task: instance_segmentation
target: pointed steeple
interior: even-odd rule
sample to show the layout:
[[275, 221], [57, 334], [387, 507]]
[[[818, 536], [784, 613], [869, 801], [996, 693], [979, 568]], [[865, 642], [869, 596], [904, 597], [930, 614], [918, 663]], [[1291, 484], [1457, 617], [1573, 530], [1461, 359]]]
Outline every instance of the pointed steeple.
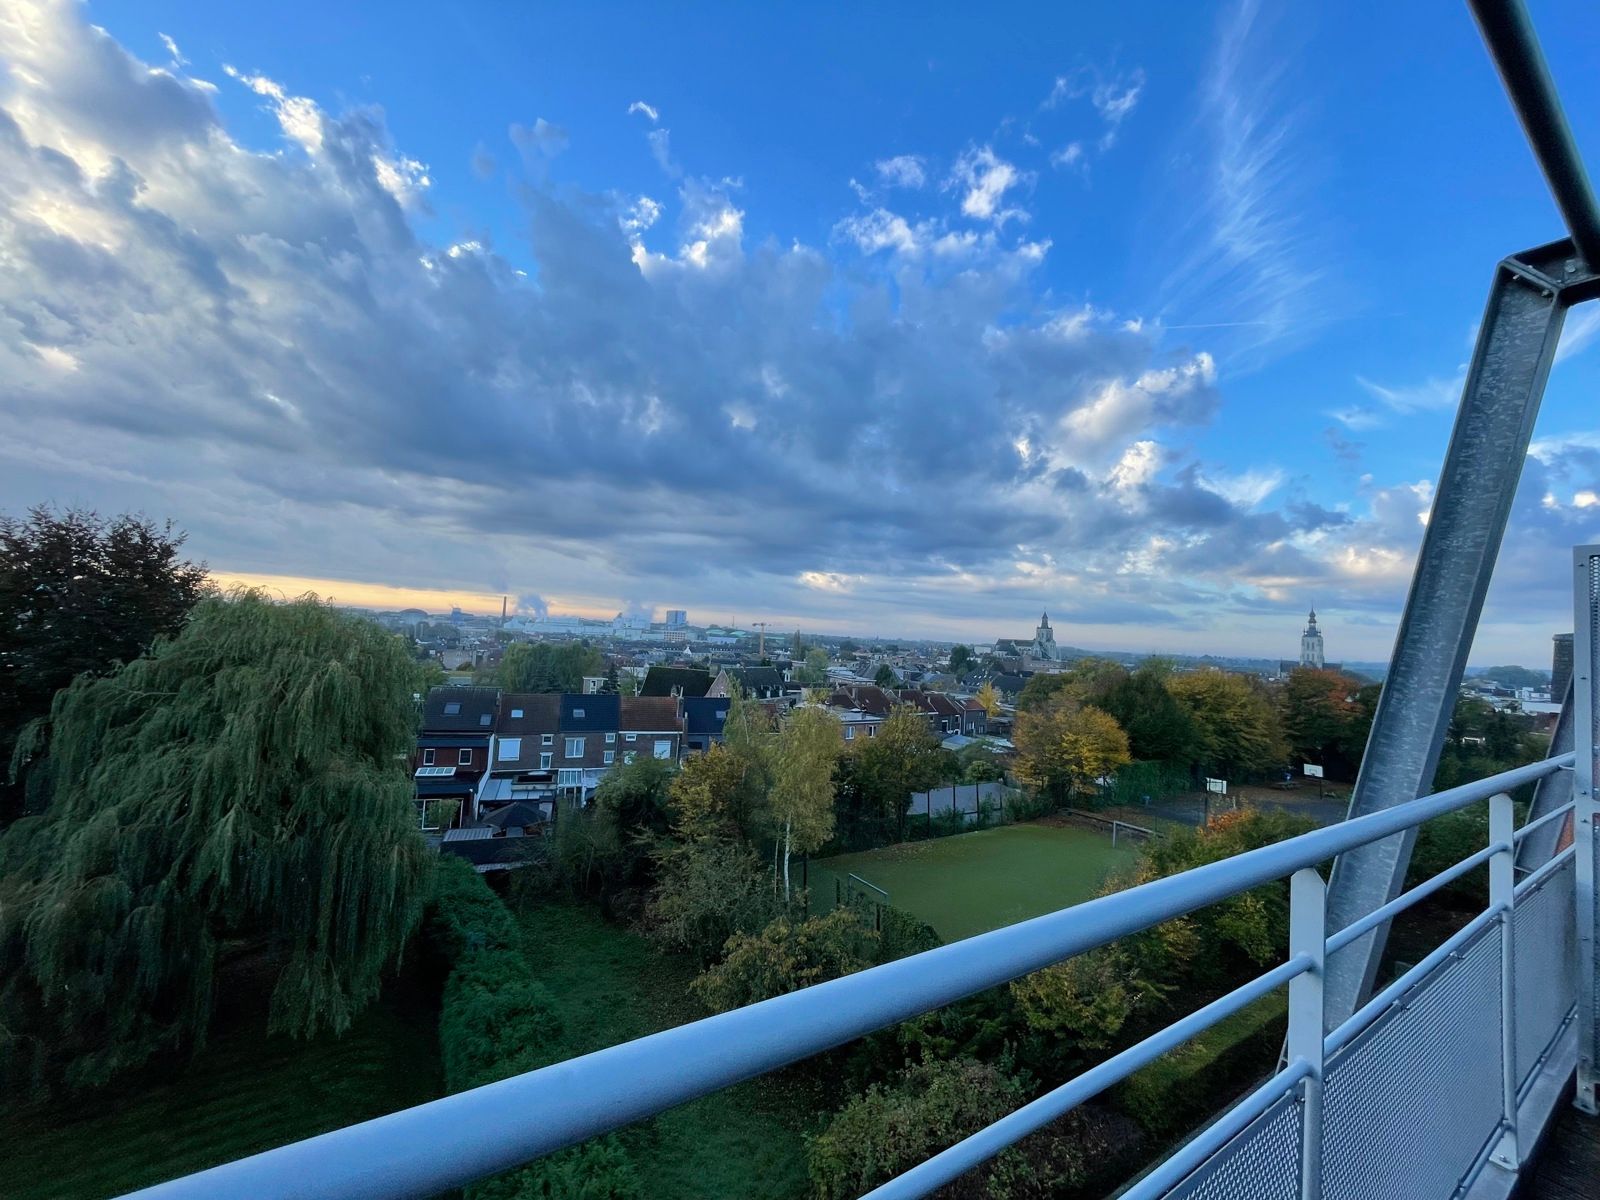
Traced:
[[1041, 619], [1041, 628], [1049, 628], [1048, 612], [1043, 612]]

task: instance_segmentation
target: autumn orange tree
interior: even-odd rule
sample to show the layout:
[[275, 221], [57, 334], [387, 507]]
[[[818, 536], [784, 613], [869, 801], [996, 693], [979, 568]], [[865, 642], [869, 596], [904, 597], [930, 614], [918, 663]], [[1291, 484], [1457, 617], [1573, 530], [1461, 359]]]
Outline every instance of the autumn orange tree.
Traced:
[[1114, 717], [1093, 706], [1080, 705], [1069, 695], [1061, 692], [1040, 707], [1017, 715], [1014, 739], [1017, 746], [1017, 773], [1029, 786], [1067, 800], [1079, 790], [1131, 762], [1128, 737]]

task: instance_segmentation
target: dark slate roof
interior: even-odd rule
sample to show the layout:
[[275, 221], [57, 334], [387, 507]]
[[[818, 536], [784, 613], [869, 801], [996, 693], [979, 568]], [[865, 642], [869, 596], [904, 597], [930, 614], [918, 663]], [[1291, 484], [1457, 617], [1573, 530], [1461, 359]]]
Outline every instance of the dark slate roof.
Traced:
[[414, 794], [417, 798], [424, 799], [443, 797], [466, 796], [473, 793], [477, 784], [477, 776], [466, 775], [460, 776], [437, 778], [420, 778], [414, 780]]
[[463, 734], [420, 734], [417, 739], [418, 748], [481, 748], [487, 745], [490, 734], [487, 730], [480, 734], [473, 735]]
[[558, 729], [562, 698], [555, 694], [523, 693], [505, 693], [501, 700], [499, 719], [496, 731], [501, 737], [554, 732]]
[[875, 685], [854, 685], [847, 689], [854, 706], [865, 712], [885, 717], [896, 707], [897, 701], [881, 688]]
[[959, 715], [963, 711], [962, 706], [947, 695], [939, 692], [929, 692], [925, 694], [935, 710], [941, 714], [948, 716]]
[[601, 694], [583, 695], [567, 693], [560, 697], [559, 727], [562, 732], [615, 731], [620, 727], [620, 697], [614, 694], [610, 695]]
[[1015, 695], [1020, 693], [1026, 684], [1026, 678], [1020, 675], [1000, 674], [994, 676], [989, 680], [1000, 693], [1010, 695]]
[[782, 694], [784, 681], [781, 671], [773, 667], [729, 667], [727, 672], [731, 680], [737, 682], [745, 695], [760, 698], [767, 698]]
[[640, 695], [646, 697], [663, 697], [677, 694], [687, 697], [704, 697], [714, 679], [709, 672], [695, 668], [672, 667], [653, 665], [648, 668], [640, 690]]
[[706, 735], [719, 736], [723, 733], [724, 724], [730, 701], [726, 698], [697, 697], [683, 699], [681, 703], [687, 733], [702, 736]]
[[678, 701], [670, 697], [621, 697], [619, 728], [626, 731], [677, 732], [683, 728], [678, 712]]
[[465, 732], [492, 729], [498, 706], [500, 691], [495, 688], [445, 686], [431, 688], [423, 706], [423, 730], [432, 733]]
[[914, 708], [921, 712], [928, 713], [935, 713], [939, 711], [927, 694], [915, 689], [908, 689], [898, 692], [898, 698], [900, 703]]

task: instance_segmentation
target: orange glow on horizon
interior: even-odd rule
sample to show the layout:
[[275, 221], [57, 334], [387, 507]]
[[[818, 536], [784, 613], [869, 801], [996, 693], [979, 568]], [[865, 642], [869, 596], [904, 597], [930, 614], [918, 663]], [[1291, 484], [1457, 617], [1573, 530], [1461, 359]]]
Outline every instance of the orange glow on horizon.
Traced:
[[[262, 589], [287, 598], [311, 592], [334, 604], [390, 612], [414, 607], [430, 613], [448, 613], [454, 606], [475, 614], [496, 615], [501, 611], [501, 594], [401, 586], [371, 582], [217, 570], [211, 573], [212, 580], [222, 588], [236, 585]], [[552, 611], [588, 617], [610, 617], [616, 611], [552, 596], [549, 600]], [[515, 597], [511, 597], [509, 612], [516, 615]]]

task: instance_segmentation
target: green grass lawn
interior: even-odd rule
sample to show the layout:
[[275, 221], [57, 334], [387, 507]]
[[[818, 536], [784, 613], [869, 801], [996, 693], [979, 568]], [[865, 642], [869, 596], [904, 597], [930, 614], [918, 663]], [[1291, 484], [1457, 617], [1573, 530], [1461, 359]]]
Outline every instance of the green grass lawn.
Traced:
[[113, 1088], [21, 1115], [5, 1115], [0, 1147], [0, 1195], [7, 1200], [99, 1200], [437, 1097], [441, 1091], [435, 1013], [426, 999], [410, 989], [397, 988], [367, 1011], [343, 1037], [301, 1041], [264, 1035], [264, 1015], [226, 1021], [206, 1049], [184, 1068], [143, 1072]]
[[833, 903], [834, 879], [851, 872], [889, 892], [889, 903], [924, 920], [949, 942], [1079, 903], [1094, 896], [1109, 873], [1132, 864], [1136, 852], [1131, 844], [1112, 847], [1108, 834], [1075, 825], [1024, 823], [926, 841], [902, 844], [813, 862], [809, 868], [809, 882], [816, 910], [825, 910]]
[[[730, 1089], [668, 1112], [621, 1135], [653, 1200], [748, 1198], [752, 1200], [795, 1200], [810, 1194], [801, 1131], [813, 1111], [813, 1101], [794, 1073], [782, 1073]], [[591, 907], [562, 902], [528, 904], [519, 914], [530, 962], [560, 1011], [564, 1028], [543, 1057], [552, 1062], [587, 1053], [708, 1015], [685, 991], [694, 971], [686, 961], [661, 954], [647, 939], [607, 922]]]

